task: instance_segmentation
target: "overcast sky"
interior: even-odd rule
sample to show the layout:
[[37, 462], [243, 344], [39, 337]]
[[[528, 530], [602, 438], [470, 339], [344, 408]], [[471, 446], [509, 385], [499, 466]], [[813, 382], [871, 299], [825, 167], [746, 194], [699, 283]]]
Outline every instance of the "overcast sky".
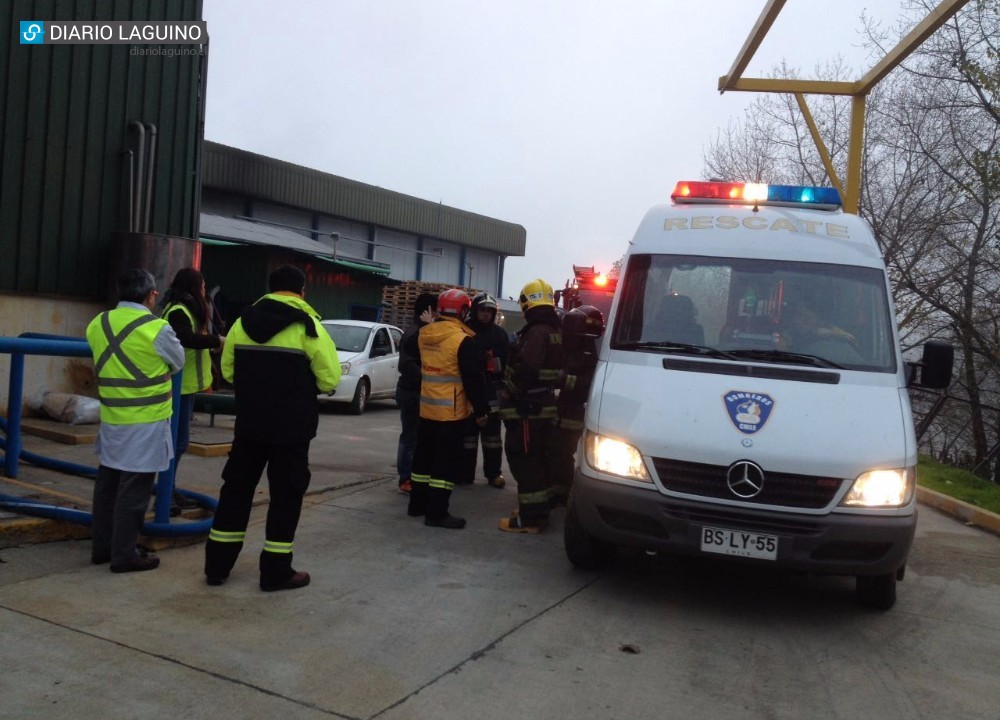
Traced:
[[[494, 3], [442, 0], [204, 0], [204, 14], [211, 40], [206, 139], [524, 226], [527, 232], [526, 257], [507, 259], [503, 295], [516, 296], [522, 284], [538, 276], [561, 288], [576, 263], [606, 270], [621, 256], [644, 213], [651, 205], [666, 202], [676, 180], [702, 178], [704, 148], [754, 97], [746, 93], [717, 93], [718, 77], [727, 73], [765, 3], [761, 0], [506, 0]], [[861, 74], [871, 66], [860, 49], [860, 14], [867, 4], [859, 0], [824, 3], [790, 0], [744, 76], [761, 77], [783, 59], [812, 78], [815, 65], [841, 55]], [[869, 12], [888, 24], [896, 22], [896, 0], [879, 0]]]

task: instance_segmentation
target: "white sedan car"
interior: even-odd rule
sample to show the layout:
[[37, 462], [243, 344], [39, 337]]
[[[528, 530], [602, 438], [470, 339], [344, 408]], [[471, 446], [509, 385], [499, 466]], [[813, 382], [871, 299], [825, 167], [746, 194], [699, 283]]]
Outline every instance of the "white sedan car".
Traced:
[[318, 395], [321, 399], [349, 403], [353, 414], [363, 414], [369, 400], [394, 398], [398, 375], [399, 344], [403, 333], [398, 327], [382, 323], [353, 320], [323, 320], [322, 324], [334, 341], [341, 364], [342, 378], [332, 397], [325, 394]]

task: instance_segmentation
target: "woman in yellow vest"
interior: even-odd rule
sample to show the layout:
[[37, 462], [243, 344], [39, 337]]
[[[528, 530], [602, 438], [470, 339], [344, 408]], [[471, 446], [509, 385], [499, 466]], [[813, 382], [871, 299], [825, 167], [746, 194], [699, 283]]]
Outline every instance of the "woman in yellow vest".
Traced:
[[[175, 453], [177, 464], [188, 447], [190, 436], [190, 421], [194, 405], [195, 394], [211, 387], [212, 377], [210, 353], [221, 351], [224, 338], [208, 333], [210, 313], [203, 274], [197, 268], [183, 268], [177, 272], [168, 291], [162, 316], [171, 326], [185, 350], [185, 357], [179, 413], [177, 442]], [[198, 506], [196, 502], [175, 491], [173, 498], [172, 514], [178, 514], [180, 509]]]

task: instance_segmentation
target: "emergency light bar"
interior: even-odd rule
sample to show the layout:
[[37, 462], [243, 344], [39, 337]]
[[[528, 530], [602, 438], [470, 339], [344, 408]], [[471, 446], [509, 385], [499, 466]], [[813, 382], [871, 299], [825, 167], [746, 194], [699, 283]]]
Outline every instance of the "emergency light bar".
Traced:
[[682, 181], [677, 183], [670, 198], [676, 203], [716, 203], [750, 205], [764, 205], [794, 207], [806, 207], [814, 209], [834, 210], [840, 208], [842, 204], [839, 193], [836, 188], [807, 186], [773, 185], [754, 183], [703, 181]]

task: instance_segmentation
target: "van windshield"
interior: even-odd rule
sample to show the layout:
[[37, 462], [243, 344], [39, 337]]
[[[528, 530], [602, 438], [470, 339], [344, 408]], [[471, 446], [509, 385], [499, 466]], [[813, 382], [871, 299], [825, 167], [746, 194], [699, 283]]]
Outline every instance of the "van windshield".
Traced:
[[610, 345], [614, 349], [636, 349], [654, 352], [703, 355], [728, 359], [800, 364], [890, 373], [897, 371], [885, 273], [879, 269], [828, 264], [749, 259], [648, 254], [630, 257]]

